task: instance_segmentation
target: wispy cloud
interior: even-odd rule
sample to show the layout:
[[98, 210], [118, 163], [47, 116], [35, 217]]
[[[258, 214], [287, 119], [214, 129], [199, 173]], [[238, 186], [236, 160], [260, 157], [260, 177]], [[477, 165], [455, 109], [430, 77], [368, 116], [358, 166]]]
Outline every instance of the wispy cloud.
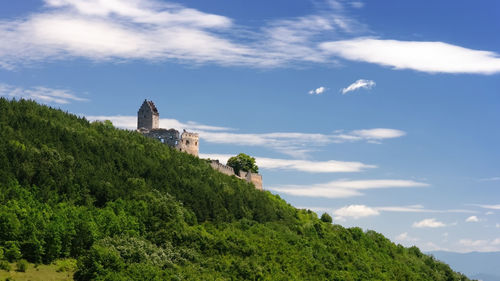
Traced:
[[500, 181], [500, 177], [492, 177], [488, 178], [484, 178], [478, 180], [480, 181]]
[[[406, 213], [408, 212], [413, 213], [476, 213], [475, 211], [458, 209], [443, 209], [439, 210], [433, 209], [428, 209], [421, 205], [399, 206], [381, 206], [377, 207], [362, 205], [350, 205], [339, 208], [310, 207], [300, 207], [303, 208], [312, 210], [316, 212], [327, 212], [332, 214], [337, 217], [337, 219], [344, 221], [350, 218], [355, 218], [365, 217], [360, 214], [368, 214], [365, 216], [375, 216], [380, 215], [385, 212], [389, 212]], [[353, 211], [351, 213], [347, 211]]]
[[[227, 144], [243, 146], [260, 146], [272, 149], [285, 154], [298, 158], [305, 158], [307, 154], [322, 147], [333, 143], [360, 142], [379, 143], [384, 140], [401, 137], [407, 134], [403, 131], [394, 129], [381, 128], [347, 131], [340, 130], [331, 134], [288, 132], [256, 133], [238, 133], [233, 129], [225, 127], [206, 125], [191, 121], [187, 122], [183, 122], [173, 119], [166, 119], [162, 118], [160, 121], [160, 127], [167, 128], [184, 129], [193, 130], [199, 133], [202, 140], [210, 143], [219, 144]], [[90, 120], [111, 120], [115, 126], [126, 129], [135, 129], [137, 125], [137, 116], [85, 116]]]
[[479, 220], [477, 216], [471, 216], [467, 218], [466, 218], [465, 222], [479, 222]]
[[321, 87], [311, 90], [308, 92], [310, 95], [318, 95], [323, 94], [326, 90], [326, 88], [322, 86]]
[[[395, 138], [401, 137], [407, 134], [403, 131], [394, 129], [380, 128], [376, 128], [374, 129], [355, 130], [347, 134], [347, 139], [357, 138], [369, 140], [379, 140]], [[339, 136], [343, 137], [346, 135], [341, 135]]]
[[354, 1], [350, 2], [350, 5], [355, 8], [362, 8], [364, 7], [364, 3], [360, 1]]
[[470, 49], [442, 42], [429, 42], [386, 40], [370, 38], [354, 38], [356, 39], [327, 42], [320, 44], [321, 48], [325, 51], [329, 53], [349, 60], [367, 62], [392, 67], [395, 69], [410, 69], [424, 72], [435, 73], [468, 73], [491, 74], [500, 72], [500, 58], [499, 54], [488, 51]]
[[429, 185], [427, 183], [423, 183], [410, 180], [382, 179], [377, 179], [375, 180], [340, 180], [317, 184], [305, 185], [289, 185], [270, 187], [267, 189], [282, 193], [297, 196], [333, 198], [345, 198], [363, 195], [362, 190], [376, 189], [399, 188], [424, 187]]
[[375, 209], [368, 207], [364, 205], [348, 205], [350, 206], [343, 207], [338, 209], [333, 212], [334, 215], [336, 220], [343, 221], [347, 218], [351, 218], [355, 219], [372, 216], [376, 216], [380, 213]]
[[371, 80], [359, 79], [347, 87], [341, 90], [342, 94], [346, 94], [349, 92], [355, 91], [359, 89], [372, 89], [376, 84], [375, 82]]
[[76, 96], [75, 94], [68, 90], [64, 89], [57, 89], [41, 86], [37, 86], [29, 88], [25, 88], [6, 84], [0, 83], [0, 96], [11, 98], [24, 99], [30, 99], [35, 100], [42, 103], [53, 104], [67, 104], [73, 102], [77, 102], [88, 101], [88, 99]]
[[[184, 129], [188, 130], [192, 130], [199, 131], [197, 130], [212, 131], [229, 131], [234, 130], [227, 127], [213, 126], [201, 124], [193, 121], [181, 122], [175, 119], [161, 118], [160, 121], [160, 128], [174, 128], [180, 131]], [[115, 127], [126, 129], [133, 130], [137, 128], [137, 116], [99, 116], [85, 115], [86, 119], [93, 121], [101, 121], [108, 120], [112, 122]]]
[[395, 237], [395, 240], [402, 242], [415, 242], [420, 240], [419, 238], [413, 237], [408, 234], [408, 232], [404, 232]]
[[389, 66], [395, 69], [411, 69], [426, 72], [493, 74], [500, 72], [500, 59], [498, 54], [490, 51], [474, 50], [442, 42], [425, 42], [386, 40], [362, 37], [346, 40], [340, 39], [367, 34], [369, 29], [349, 14], [349, 8], [361, 8], [364, 4], [358, 1], [344, 2], [330, 0], [316, 5], [316, 12], [308, 15], [268, 21], [257, 27], [237, 25], [234, 20], [226, 16], [208, 13], [176, 4], [155, 0], [108, 0], [44, 0], [45, 8], [25, 17], [0, 22], [0, 68], [13, 69], [21, 65], [79, 58], [102, 62], [106, 61], [117, 62], [143, 60], [158, 62], [171, 61], [192, 65], [213, 63], [225, 66], [246, 66], [263, 68], [287, 66], [297, 64], [338, 64], [337, 57]]
[[45, 9], [24, 18], [0, 22], [0, 37], [3, 43], [0, 47], [0, 67], [13, 68], [18, 64], [76, 58], [82, 57], [95, 61], [126, 61], [139, 59], [153, 61], [177, 61], [189, 64], [215, 63], [221, 65], [243, 65], [255, 67], [276, 67], [298, 62], [331, 63], [332, 59], [327, 56], [318, 47], [316, 43], [320, 38], [335, 36], [339, 33], [351, 33], [362, 25], [352, 18], [345, 15], [345, 10], [324, 4], [322, 9], [313, 14], [287, 19], [267, 21], [260, 27], [254, 28], [236, 25], [232, 19], [225, 16], [207, 13], [180, 5], [156, 0], [112, 0], [108, 1], [94, 0], [45, 0]]
[[445, 223], [438, 221], [434, 218], [428, 218], [430, 219], [425, 219], [421, 221], [413, 223], [412, 227], [417, 228], [434, 228], [445, 227], [446, 225]]
[[250, 134], [231, 132], [202, 132], [200, 136], [203, 140], [212, 143], [241, 145], [252, 146], [264, 146], [295, 157], [305, 157], [306, 154], [323, 146], [333, 143], [340, 143], [362, 141], [373, 143], [380, 143], [382, 140], [396, 138], [406, 135], [404, 131], [393, 129], [377, 128], [375, 129], [357, 130], [345, 132], [343, 131], [337, 131], [332, 134], [309, 133], [283, 132], [254, 134]]
[[500, 251], [500, 238], [495, 238], [497, 239], [479, 239], [475, 240], [471, 239], [461, 239], [460, 238], [459, 243], [462, 247], [461, 251], [464, 252], [469, 252], [473, 251], [480, 252], [495, 252]]
[[179, 60], [194, 63], [216, 62], [223, 65], [232, 64], [266, 64], [265, 59], [257, 56], [255, 50], [247, 46], [233, 42], [217, 32], [230, 32], [233, 21], [227, 17], [206, 13], [174, 4], [169, 4], [154, 0], [137, 1], [133, 0], [112, 0], [108, 1], [92, 0], [45, 0], [46, 10], [23, 19], [0, 22], [0, 33], [3, 43], [0, 47], [0, 60], [4, 66], [33, 61], [66, 59], [76, 57], [82, 57], [98, 61], [143, 59], [148, 60]]
[[390, 206], [376, 207], [376, 209], [380, 211], [391, 212], [399, 212], [420, 213], [477, 213], [476, 211], [464, 209], [446, 209], [442, 210], [436, 209], [428, 209], [421, 205], [413, 205], [409, 206]]
[[500, 204], [493, 205], [483, 204], [471, 204], [469, 205], [480, 207], [485, 209], [500, 210]]
[[[291, 170], [312, 173], [327, 173], [350, 172], [359, 172], [371, 168], [377, 168], [373, 165], [369, 165], [359, 162], [351, 162], [331, 160], [327, 161], [316, 161], [302, 160], [282, 159], [261, 157], [255, 156], [256, 163], [261, 169], [280, 170]], [[235, 155], [225, 154], [200, 154], [201, 158], [217, 159], [223, 163], [226, 163], [229, 158]]]

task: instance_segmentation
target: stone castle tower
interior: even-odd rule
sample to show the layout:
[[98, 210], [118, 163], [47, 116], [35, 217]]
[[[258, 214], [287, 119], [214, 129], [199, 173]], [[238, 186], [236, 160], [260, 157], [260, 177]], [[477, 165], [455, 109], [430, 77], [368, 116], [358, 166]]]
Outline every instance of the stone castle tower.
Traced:
[[198, 156], [199, 149], [198, 144], [199, 139], [199, 135], [196, 133], [186, 132], [188, 131], [184, 130], [181, 136], [181, 139], [178, 145], [179, 150], [193, 155]]
[[144, 101], [138, 112], [138, 118], [137, 129], [139, 129], [143, 128], [149, 130], [155, 129], [159, 128], [159, 113], [155, 105], [152, 101], [144, 100]]
[[169, 129], [159, 128], [159, 113], [155, 105], [152, 101], [144, 100], [138, 112], [137, 130], [145, 136], [157, 139], [163, 143], [179, 150], [198, 157], [199, 151], [199, 135], [196, 133], [188, 132], [184, 130], [181, 136], [178, 131], [174, 129]]

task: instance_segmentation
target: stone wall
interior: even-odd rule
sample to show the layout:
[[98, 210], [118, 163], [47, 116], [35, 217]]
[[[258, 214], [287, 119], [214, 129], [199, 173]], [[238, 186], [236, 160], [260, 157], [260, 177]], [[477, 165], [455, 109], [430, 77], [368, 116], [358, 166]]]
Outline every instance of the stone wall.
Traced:
[[168, 145], [172, 147], [177, 147], [179, 143], [179, 133], [177, 130], [173, 129], [166, 129], [160, 128], [162, 129], [154, 129], [147, 131], [143, 132], [143, 136], [144, 135], [148, 137], [160, 140], [163, 143]]
[[218, 161], [220, 160], [211, 160], [210, 163], [211, 167], [216, 170], [222, 173], [230, 176], [235, 175], [234, 169], [231, 167], [223, 164]]
[[262, 176], [260, 174], [243, 171], [239, 170], [239, 175], [236, 175], [233, 168], [229, 166], [223, 164], [218, 161], [220, 160], [210, 160], [210, 166], [214, 169], [224, 174], [231, 176], [236, 176], [241, 179], [254, 184], [255, 188], [259, 190], [263, 190], [262, 180]]
[[263, 190], [262, 177], [260, 174], [256, 173], [248, 172], [239, 170], [239, 176], [241, 179], [245, 179], [248, 183], [249, 182], [253, 183], [256, 189]]

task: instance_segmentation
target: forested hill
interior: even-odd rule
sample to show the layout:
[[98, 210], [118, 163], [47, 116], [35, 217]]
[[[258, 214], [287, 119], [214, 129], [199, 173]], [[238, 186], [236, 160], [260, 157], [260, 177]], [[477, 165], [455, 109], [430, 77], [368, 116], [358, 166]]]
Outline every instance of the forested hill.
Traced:
[[91, 123], [82, 118], [29, 101], [12, 101], [0, 98], [0, 259], [12, 260], [25, 259], [34, 263], [48, 263], [61, 258], [77, 258], [79, 263], [74, 280], [469, 280], [464, 276], [454, 272], [447, 265], [421, 253], [417, 247], [407, 248], [394, 244], [380, 234], [355, 228], [348, 229], [318, 219], [315, 213], [305, 210], [297, 210], [275, 195], [257, 190], [245, 181], [216, 172], [205, 161], [177, 151], [135, 132], [116, 129], [108, 122]]

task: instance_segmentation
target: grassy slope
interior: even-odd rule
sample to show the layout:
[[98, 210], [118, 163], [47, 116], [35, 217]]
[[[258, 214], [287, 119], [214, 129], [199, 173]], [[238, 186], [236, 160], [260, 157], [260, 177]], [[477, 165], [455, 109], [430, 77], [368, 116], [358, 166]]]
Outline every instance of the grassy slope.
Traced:
[[357, 280], [468, 280], [463, 276], [455, 273], [446, 265], [424, 255], [415, 246], [409, 249], [394, 244], [378, 233], [371, 231], [365, 233], [359, 228], [346, 229], [338, 225], [321, 222], [313, 212], [295, 209], [275, 195], [255, 190], [251, 184], [213, 171], [206, 162], [186, 154], [180, 153], [137, 133], [114, 129], [110, 123], [90, 123], [83, 119], [32, 102], [0, 100], [0, 216], [0, 247], [12, 254], [18, 246], [23, 258], [48, 263], [57, 258], [80, 258], [76, 279], [141, 280], [147, 276], [151, 280]]
[[0, 270], [0, 280], [4, 280], [9, 277], [13, 280], [18, 281], [72, 281], [73, 279], [74, 268], [62, 270], [59, 263], [54, 263], [46, 265], [40, 264], [42, 265], [29, 264], [26, 272], [20, 272], [16, 271], [16, 263], [10, 263], [11, 271]]

